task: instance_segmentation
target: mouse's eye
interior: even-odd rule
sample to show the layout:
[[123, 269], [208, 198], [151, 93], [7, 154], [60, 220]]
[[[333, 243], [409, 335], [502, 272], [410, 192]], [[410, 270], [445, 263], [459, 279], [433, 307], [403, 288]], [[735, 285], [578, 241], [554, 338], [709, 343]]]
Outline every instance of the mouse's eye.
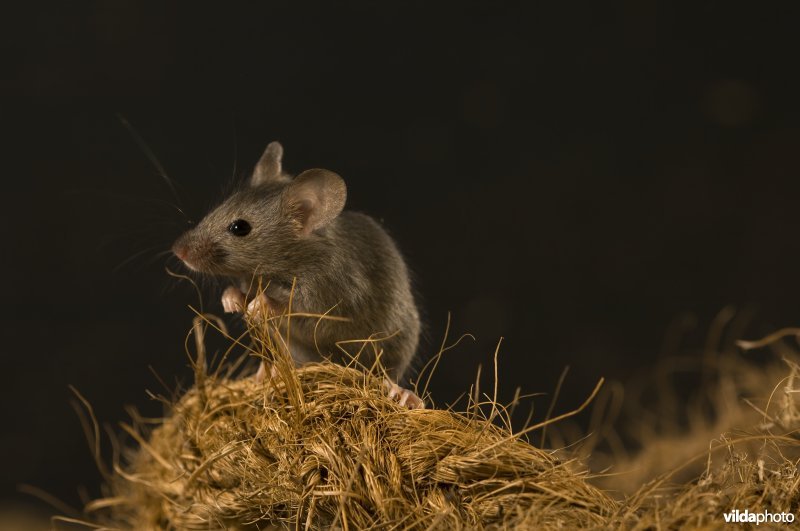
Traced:
[[246, 220], [238, 219], [231, 223], [228, 227], [229, 232], [236, 236], [244, 236], [250, 233], [252, 228], [250, 224]]

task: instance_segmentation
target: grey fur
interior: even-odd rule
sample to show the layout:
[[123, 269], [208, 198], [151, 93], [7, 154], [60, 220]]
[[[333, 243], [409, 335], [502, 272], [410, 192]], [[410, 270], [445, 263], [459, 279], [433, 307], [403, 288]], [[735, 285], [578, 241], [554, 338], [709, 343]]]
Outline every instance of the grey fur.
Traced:
[[[271, 305], [284, 309], [288, 303], [292, 280], [297, 279], [292, 301], [292, 312], [335, 315], [349, 318], [350, 322], [298, 318], [292, 319], [290, 343], [293, 356], [298, 364], [326, 357], [344, 364], [351, 358], [337, 346], [337, 342], [371, 338], [383, 338], [374, 349], [370, 344], [350, 343], [341, 346], [353, 356], [361, 350], [358, 361], [369, 368], [373, 364], [377, 350], [384, 350], [380, 361], [395, 381], [401, 378], [416, 352], [420, 330], [419, 314], [412, 294], [407, 267], [394, 241], [372, 217], [356, 212], [342, 211], [347, 189], [339, 176], [327, 170], [308, 170], [293, 180], [281, 170], [282, 147], [274, 141], [268, 147], [255, 169], [249, 185], [233, 194], [175, 242], [172, 250], [191, 268], [202, 273], [231, 278], [245, 294], [260, 282], [269, 284], [266, 294]], [[247, 236], [236, 236], [227, 230], [233, 220], [247, 220], [253, 229]]]

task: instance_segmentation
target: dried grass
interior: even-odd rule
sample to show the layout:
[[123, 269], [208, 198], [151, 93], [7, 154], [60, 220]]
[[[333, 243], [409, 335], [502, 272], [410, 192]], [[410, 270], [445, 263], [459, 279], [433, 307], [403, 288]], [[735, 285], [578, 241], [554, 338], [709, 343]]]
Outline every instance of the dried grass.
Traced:
[[[370, 371], [324, 363], [295, 368], [266, 325], [251, 328], [253, 354], [273, 360], [276, 374], [262, 383], [230, 373], [206, 374], [200, 322], [194, 332], [199, 350], [195, 385], [172, 405], [170, 414], [150, 430], [141, 421], [125, 428], [138, 444], [127, 459], [116, 459], [107, 497], [87, 504], [84, 522], [91, 527], [146, 530], [157, 529], [579, 529], [713, 529], [726, 527], [722, 514], [733, 509], [794, 513], [800, 509], [798, 385], [800, 370], [795, 359], [786, 359], [780, 377], [774, 367], [763, 370], [748, 386], [766, 399], [756, 408], [740, 399], [741, 390], [719, 389], [718, 399], [731, 400], [725, 433], [717, 431], [722, 424], [705, 425], [658, 446], [658, 438], [623, 465], [636, 467], [635, 458], [650, 473], [637, 475], [638, 488], [617, 499], [618, 489], [597, 487], [612, 476], [590, 478], [581, 466], [527, 443], [522, 433], [512, 433], [505, 409], [489, 400], [490, 414], [473, 402], [465, 413], [437, 409], [409, 410], [388, 399], [380, 369]], [[675, 450], [683, 462], [664, 472], [644, 462]], [[701, 472], [677, 483], [675, 477], [698, 466]], [[678, 451], [683, 445], [695, 450], [702, 445], [690, 458]]]

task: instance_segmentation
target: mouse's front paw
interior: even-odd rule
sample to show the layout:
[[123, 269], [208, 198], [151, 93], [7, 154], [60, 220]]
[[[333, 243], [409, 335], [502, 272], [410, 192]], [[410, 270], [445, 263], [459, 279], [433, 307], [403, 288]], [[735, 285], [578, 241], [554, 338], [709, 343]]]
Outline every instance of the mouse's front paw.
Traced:
[[264, 292], [260, 293], [248, 303], [246, 313], [251, 319], [257, 317], [268, 316], [273, 313], [270, 302]]
[[245, 304], [245, 296], [240, 289], [234, 286], [230, 286], [223, 292], [221, 300], [225, 313], [237, 313], [243, 311]]
[[412, 391], [404, 388], [389, 380], [385, 380], [385, 384], [387, 388], [389, 397], [397, 402], [399, 405], [408, 407], [410, 409], [425, 409], [425, 402]]

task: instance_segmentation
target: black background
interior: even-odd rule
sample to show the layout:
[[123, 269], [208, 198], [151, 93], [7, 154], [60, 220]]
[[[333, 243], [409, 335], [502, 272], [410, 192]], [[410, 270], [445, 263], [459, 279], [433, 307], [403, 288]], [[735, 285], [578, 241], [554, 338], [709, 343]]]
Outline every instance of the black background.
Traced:
[[[515, 390], [550, 393], [564, 365], [573, 366], [557, 410], [566, 410], [580, 403], [600, 376], [622, 379], [654, 363], [671, 323], [695, 316], [687, 342], [700, 344], [715, 314], [726, 305], [753, 312], [747, 336], [799, 323], [797, 250], [800, 153], [797, 12], [777, 4], [720, 2], [667, 3], [645, 0], [618, 3], [380, 2], [143, 3], [97, 1], [15, 5], [0, 16], [3, 45], [0, 120], [2, 200], [2, 363], [0, 456], [3, 498], [16, 497], [17, 483], [33, 484], [76, 505], [79, 484], [97, 494], [98, 479], [66, 386], [73, 383], [94, 406], [100, 420], [111, 425], [126, 418], [126, 403], [157, 415], [161, 408], [143, 390], [162, 390], [148, 365], [170, 384], [191, 381], [183, 345], [197, 299], [191, 287], [166, 275], [163, 252], [186, 225], [171, 207], [171, 192], [116, 115], [127, 118], [173, 179], [186, 212], [195, 220], [221, 197], [222, 187], [251, 168], [266, 143], [277, 138], [285, 145], [287, 170], [327, 167], [346, 177], [349, 207], [380, 217], [401, 245], [413, 269], [428, 328], [420, 357], [436, 352], [450, 311], [453, 339], [468, 331], [477, 337], [447, 354], [433, 380], [433, 398], [443, 405], [470, 387], [480, 363], [489, 368], [498, 338], [505, 337], [499, 357], [501, 399], [509, 399]], [[219, 313], [218, 292], [206, 289], [206, 303]], [[539, 418], [550, 397], [535, 401]]]

